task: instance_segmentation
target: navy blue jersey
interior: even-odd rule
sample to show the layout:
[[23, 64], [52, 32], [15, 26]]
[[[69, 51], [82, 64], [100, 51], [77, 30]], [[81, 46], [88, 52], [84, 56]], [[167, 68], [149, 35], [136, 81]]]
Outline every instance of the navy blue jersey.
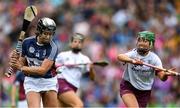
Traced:
[[[58, 48], [54, 41], [52, 41], [48, 44], [40, 45], [37, 43], [37, 40], [35, 36], [31, 36], [31, 37], [25, 39], [22, 44], [22, 57], [25, 57], [27, 61], [29, 67], [30, 66], [41, 66], [42, 63], [44, 59], [48, 59], [54, 61], [55, 61], [55, 59], [58, 53]], [[44, 76], [38, 75], [28, 75], [28, 76], [36, 78], [50, 78], [56, 75], [56, 71], [54, 65], [50, 68], [49, 72], [48, 70]]]

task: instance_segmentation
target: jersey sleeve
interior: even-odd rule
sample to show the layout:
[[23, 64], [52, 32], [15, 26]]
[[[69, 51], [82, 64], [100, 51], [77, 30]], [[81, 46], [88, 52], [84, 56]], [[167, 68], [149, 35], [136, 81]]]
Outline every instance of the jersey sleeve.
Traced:
[[50, 60], [55, 61], [56, 58], [58, 53], [58, 49], [57, 45], [53, 42], [52, 43], [51, 41], [50, 46], [47, 53], [46, 58]]
[[133, 58], [134, 54], [135, 56], [135, 51], [133, 51], [136, 49], [132, 49], [134, 50], [128, 51], [128, 52], [124, 54], [131, 58]]
[[26, 51], [26, 44], [25, 46], [26, 42], [24, 40], [22, 43], [22, 51], [21, 56], [24, 57], [25, 57]]
[[62, 64], [63, 62], [63, 56], [62, 55], [64, 54], [60, 53], [57, 55], [57, 59], [56, 57], [55, 62], [56, 66], [58, 64]]
[[154, 60], [154, 65], [162, 68], [162, 63], [160, 59], [156, 54], [154, 58], [153, 56]]
[[[59, 53], [57, 56], [57, 58], [55, 60], [55, 64], [56, 66], [60, 64], [63, 64], [63, 53]], [[61, 71], [62, 67], [58, 67], [56, 70], [57, 72]]]
[[[85, 69], [84, 72], [90, 72], [90, 65], [85, 65]], [[87, 63], [92, 63], [92, 61], [87, 57], [85, 57], [86, 64]]]

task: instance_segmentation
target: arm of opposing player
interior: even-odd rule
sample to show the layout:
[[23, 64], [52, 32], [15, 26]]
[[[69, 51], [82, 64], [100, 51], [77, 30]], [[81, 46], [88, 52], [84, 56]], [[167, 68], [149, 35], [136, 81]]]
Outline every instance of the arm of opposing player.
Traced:
[[117, 57], [118, 60], [124, 62], [132, 63], [133, 59], [132, 59], [125, 54], [119, 54]]
[[157, 73], [157, 75], [159, 78], [160, 79], [163, 81], [165, 81], [169, 78], [168, 77], [165, 73], [164, 71], [159, 70], [155, 70]]
[[119, 54], [117, 57], [118, 60], [126, 63], [126, 62], [131, 63], [137, 65], [142, 65], [144, 63], [142, 61], [138, 59], [134, 59], [130, 58], [127, 54]]
[[[168, 77], [164, 71], [160, 70], [154, 70], [156, 71], [156, 75], [159, 76], [157, 77], [163, 81], [165, 81], [169, 78]], [[159, 57], [157, 56], [156, 56], [152, 59], [155, 59], [155, 61], [154, 65], [159, 67], [162, 68], [163, 68], [162, 65], [162, 63]]]
[[118, 60], [126, 63], [127, 61], [127, 63], [131, 63], [137, 65], [141, 65], [144, 63], [139, 59], [137, 59], [133, 58], [135, 59], [131, 58], [131, 57], [133, 53], [131, 52], [130, 52], [123, 54], [119, 54], [117, 57]]
[[[159, 75], [158, 76], [162, 81], [166, 81], [168, 78], [168, 76], [175, 76], [175, 74], [173, 73], [168, 72], [164, 71], [156, 70]], [[176, 68], [173, 68], [169, 69], [170, 71], [174, 71], [175, 69]], [[167, 71], [168, 71], [169, 70], [167, 70]]]

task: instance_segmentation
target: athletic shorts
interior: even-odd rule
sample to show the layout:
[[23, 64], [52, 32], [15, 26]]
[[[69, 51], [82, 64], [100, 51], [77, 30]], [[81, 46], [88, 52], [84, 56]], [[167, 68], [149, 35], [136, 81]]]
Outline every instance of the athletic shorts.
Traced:
[[141, 107], [146, 107], [148, 102], [150, 101], [151, 90], [139, 90], [133, 87], [130, 82], [123, 80], [122, 80], [120, 84], [120, 95], [121, 97], [125, 94], [131, 93], [134, 94], [138, 102], [140, 108]]
[[24, 86], [25, 92], [26, 94], [31, 91], [38, 92], [48, 91], [53, 90], [57, 92], [58, 88], [57, 82], [57, 78], [56, 76], [51, 78], [39, 78], [27, 77], [26, 75], [24, 82]]
[[28, 105], [26, 100], [20, 100], [22, 101], [18, 101], [17, 106], [17, 108], [28, 108]]
[[59, 78], [58, 80], [59, 90], [58, 88], [58, 93], [61, 94], [68, 91], [72, 91], [76, 92], [77, 90], [77, 88], [68, 82], [64, 79]]

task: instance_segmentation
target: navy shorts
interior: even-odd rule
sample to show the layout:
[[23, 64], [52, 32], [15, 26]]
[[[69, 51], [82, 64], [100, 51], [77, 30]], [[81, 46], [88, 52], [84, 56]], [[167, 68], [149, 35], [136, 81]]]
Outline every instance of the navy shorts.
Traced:
[[77, 88], [71, 84], [69, 83], [64, 79], [59, 78], [58, 81], [59, 88], [58, 89], [58, 94], [61, 94], [68, 91], [72, 91], [76, 92], [77, 90]]
[[120, 84], [120, 94], [121, 98], [124, 94], [130, 93], [134, 94], [138, 102], [140, 108], [141, 107], [146, 107], [148, 102], [150, 101], [151, 90], [139, 90], [133, 87], [130, 82], [126, 81], [122, 79], [121, 83]]

